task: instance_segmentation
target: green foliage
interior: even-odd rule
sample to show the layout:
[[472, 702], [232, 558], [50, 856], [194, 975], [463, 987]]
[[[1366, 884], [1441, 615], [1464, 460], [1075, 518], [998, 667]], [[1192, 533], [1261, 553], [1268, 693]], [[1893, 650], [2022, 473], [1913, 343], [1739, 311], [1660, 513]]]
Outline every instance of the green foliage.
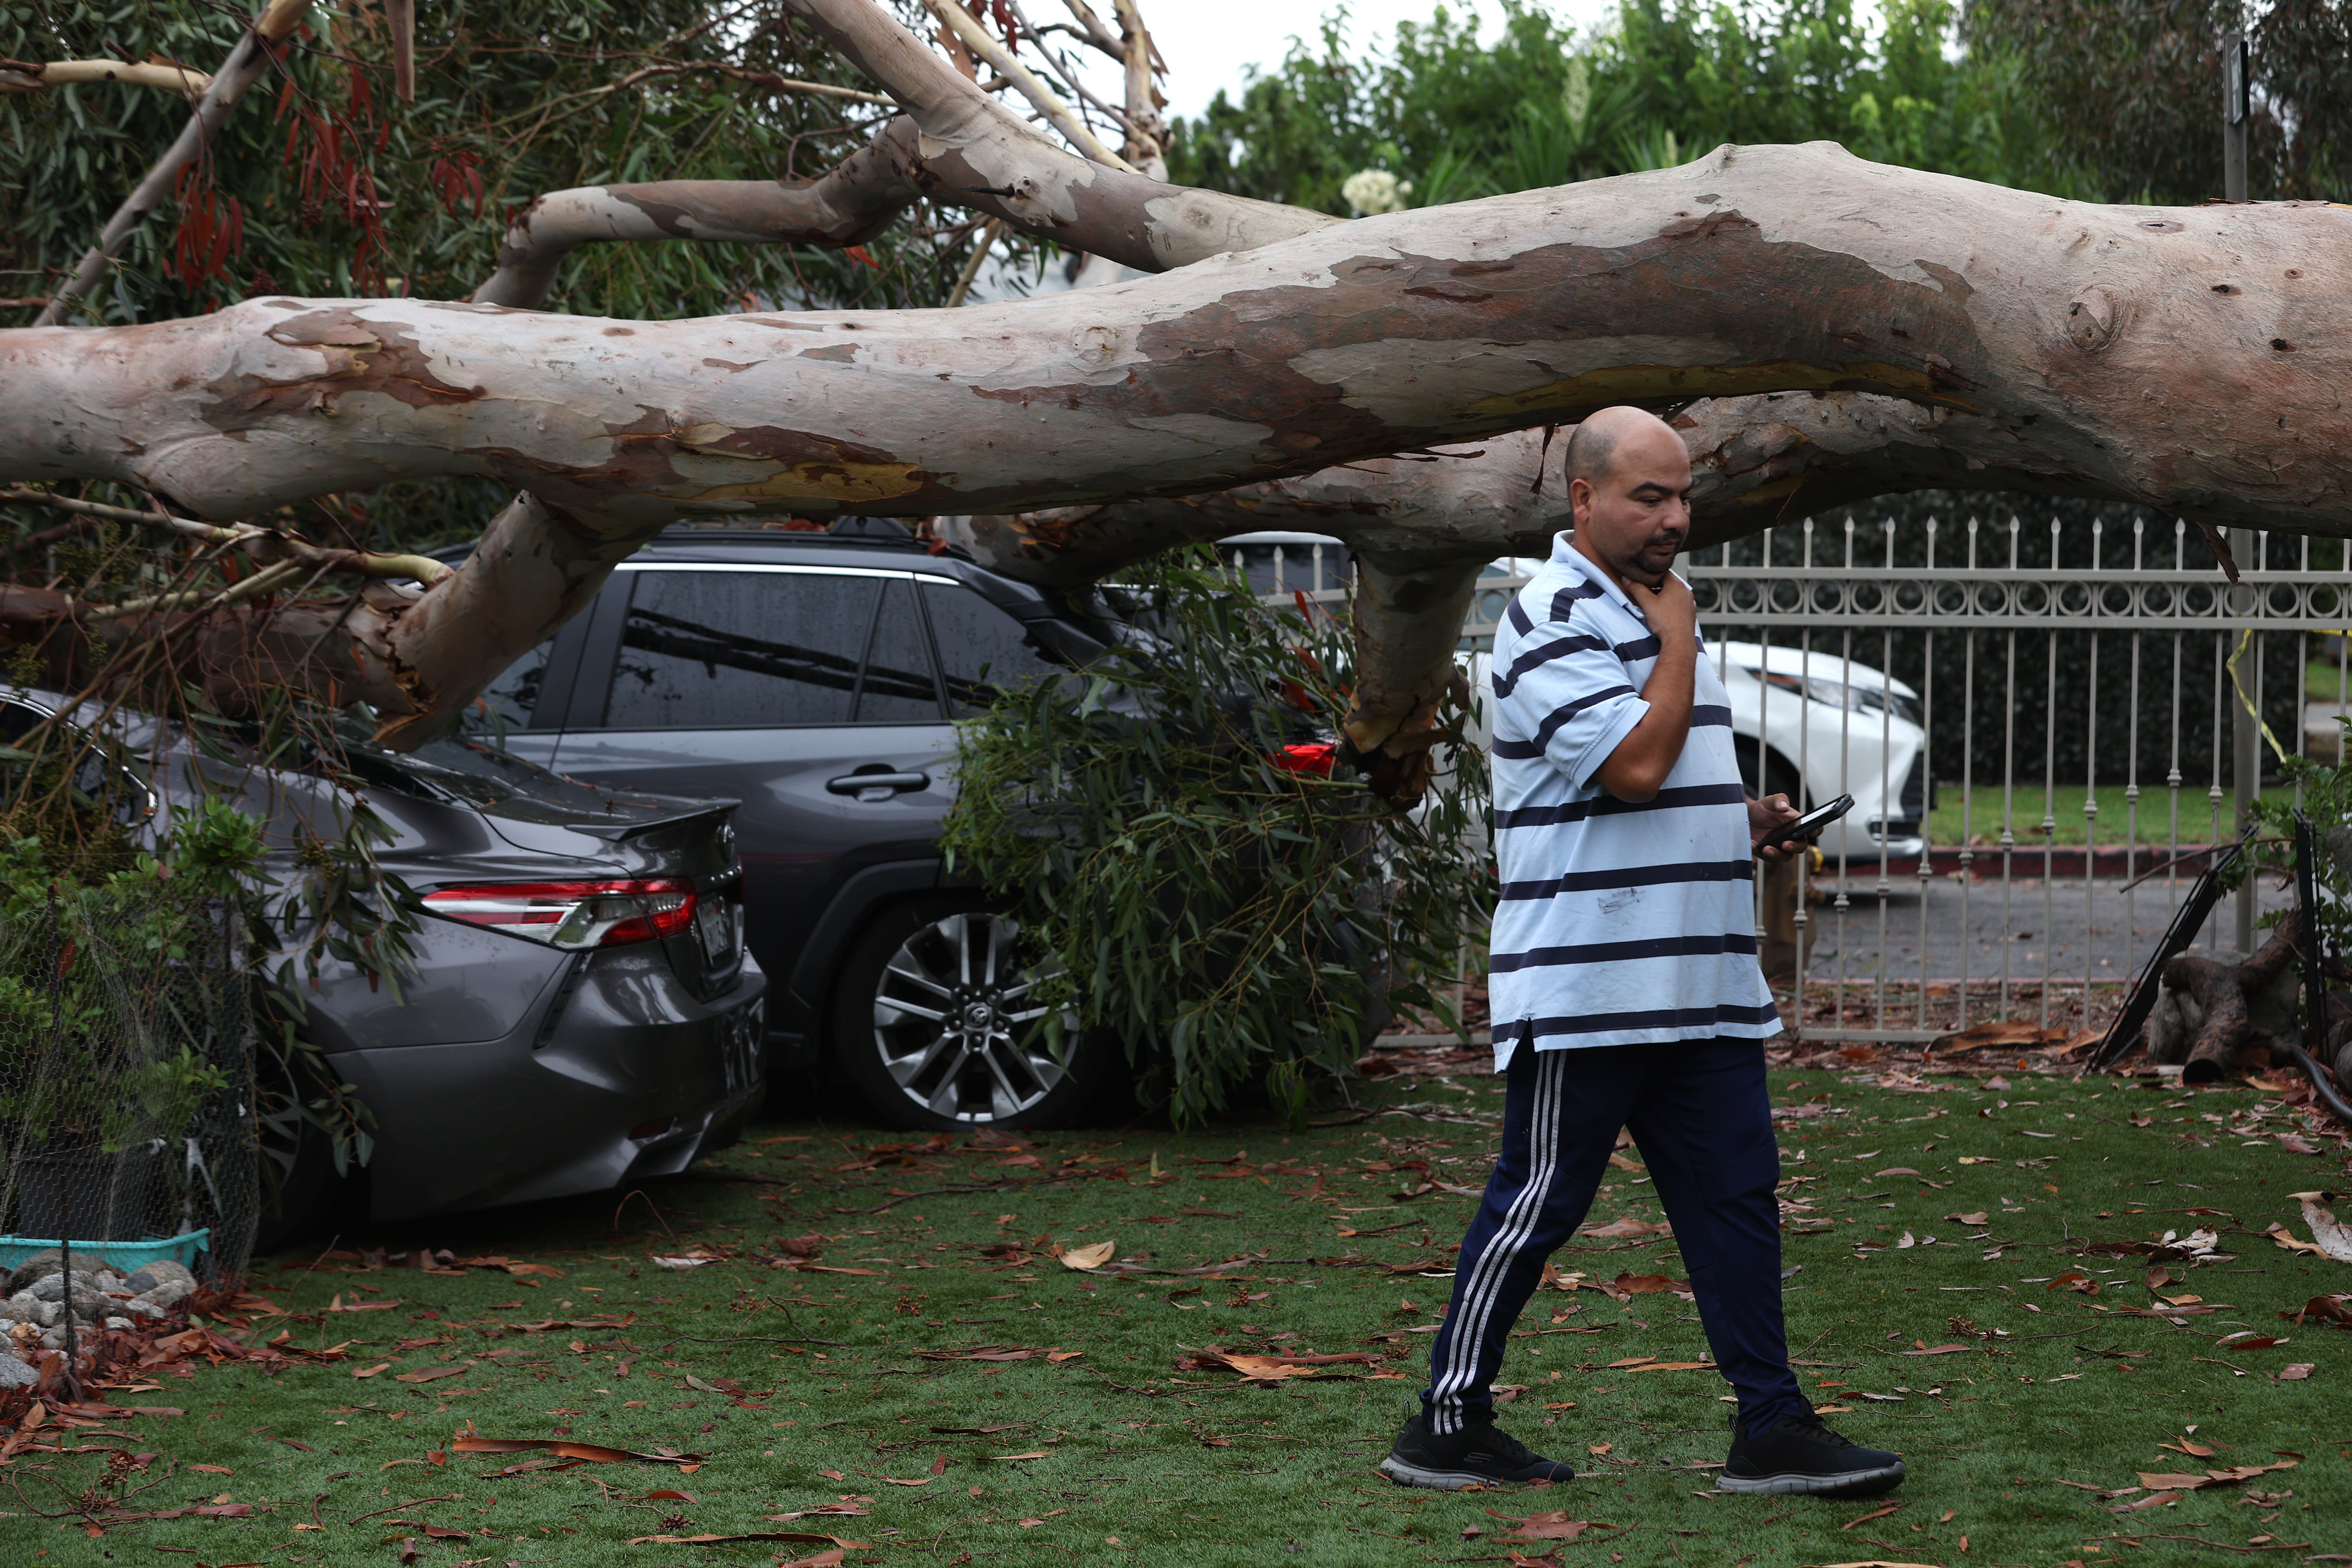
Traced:
[[[2311, 821], [2315, 839], [2314, 864], [2324, 948], [2337, 964], [2352, 963], [2352, 765], [2319, 763], [2302, 757], [2286, 756], [2277, 761], [2284, 789], [2265, 789], [2253, 806], [2260, 829], [2253, 855], [2242, 859], [2226, 883], [2232, 890], [2249, 876], [2278, 872], [2292, 876], [2295, 871], [2294, 819], [2298, 810]], [[2278, 914], [2264, 917], [2264, 925], [2275, 925]]]
[[1462, 743], [1463, 711], [1450, 704], [1439, 716], [1454, 762], [1413, 814], [1391, 812], [1339, 768], [1328, 779], [1281, 766], [1284, 747], [1330, 740], [1352, 685], [1350, 638], [1328, 615], [1268, 612], [1203, 549], [1160, 559], [1136, 574], [1146, 633], [1087, 669], [1008, 691], [960, 737], [959, 793], [943, 834], [950, 862], [975, 872], [1050, 956], [1047, 1002], [1076, 1005], [1083, 1025], [1123, 1038], [1148, 1092], [1165, 1092], [1178, 1124], [1196, 1124], [1253, 1080], [1297, 1114], [1313, 1069], [1347, 1072], [1383, 1001], [1445, 1010], [1429, 982], [1454, 975], [1463, 943], [1478, 941], [1494, 895], [1486, 861], [1464, 847], [1488, 799], [1483, 752]]
[[1490, 41], [1439, 5], [1427, 24], [1401, 23], [1390, 56], [1377, 60], [1351, 52], [1344, 7], [1324, 19], [1316, 47], [1297, 40], [1281, 65], [1250, 81], [1236, 103], [1222, 93], [1198, 120], [1179, 123], [1170, 162], [1178, 180], [1348, 214], [1340, 185], [1357, 169], [1385, 168], [1412, 182], [1414, 204], [1432, 204], [1678, 163], [1720, 144], [1838, 140], [1862, 157], [2072, 195], [2077, 175], [2048, 156], [2050, 135], [2011, 55], [1990, 46], [1955, 55], [1956, 16], [1949, 0], [1887, 0], [1874, 41], [1848, 0], [1779, 0], [1738, 6], [1683, 0], [1623, 0], [1613, 23], [1582, 38], [1524, 0], [1505, 0], [1501, 28]]
[[[2050, 163], [2071, 172], [2094, 199], [2196, 204], [2223, 193], [2221, 42], [2243, 18], [2235, 0], [1969, 0], [1964, 30], [1972, 47], [2001, 51], [2016, 59], [2020, 84], [2042, 102], [2057, 136]], [[2352, 85], [2344, 64], [2352, 48], [2352, 8], [2340, 0], [2302, 0], [2267, 7], [2251, 26], [2254, 109], [2249, 123], [2248, 194], [2254, 199], [2339, 199], [2352, 169]]]
[[[892, 111], [879, 106], [777, 89], [779, 78], [870, 89], [871, 84], [808, 32], [704, 0], [455, 1], [418, 11], [416, 101], [394, 99], [381, 6], [367, 0], [316, 7], [283, 68], [252, 88], [179, 194], [136, 232], [79, 319], [125, 321], [188, 316], [255, 296], [465, 298], [490, 274], [508, 216], [547, 191], [623, 181], [813, 177], [867, 141]], [[547, 308], [626, 318], [699, 317], [761, 302], [806, 308], [923, 307], [944, 303], [979, 226], [967, 211], [922, 206], [861, 251], [689, 243], [585, 246], [566, 263]], [[0, 295], [29, 302], [0, 308], [0, 325], [25, 325], [189, 117], [184, 99], [151, 89], [94, 83], [0, 97]], [[155, 54], [210, 73], [225, 60], [250, 8], [181, 0], [88, 0], [63, 5], [0, 0], [0, 57], [34, 61]], [[360, 539], [408, 548], [470, 538], [509, 496], [479, 481], [396, 482], [354, 510]], [[17, 515], [19, 532], [57, 520]], [[1014, 237], [1005, 248], [1043, 255]]]
[[112, 856], [81, 875], [59, 869], [58, 858], [36, 836], [0, 840], [0, 1039], [10, 1042], [8, 1071], [0, 1076], [0, 1133], [12, 1146], [120, 1151], [146, 1137], [176, 1140], [205, 1098], [230, 1082], [226, 1068], [194, 1043], [209, 1038], [208, 1020], [171, 1015], [194, 994], [166, 987], [157, 991], [169, 1028], [151, 1034], [134, 1025], [142, 1011], [129, 1001], [167, 973], [215, 962], [224, 914], [244, 901], [261, 860], [261, 840], [254, 820], [216, 801], [181, 818], [158, 854], [139, 852], [128, 865], [113, 866]]

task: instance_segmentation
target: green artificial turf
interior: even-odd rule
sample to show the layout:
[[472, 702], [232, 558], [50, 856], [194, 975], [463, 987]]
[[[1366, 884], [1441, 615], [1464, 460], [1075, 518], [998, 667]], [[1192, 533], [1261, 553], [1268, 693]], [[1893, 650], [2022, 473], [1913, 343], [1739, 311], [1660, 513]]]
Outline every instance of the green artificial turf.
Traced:
[[[1696, 1308], [1670, 1294], [1539, 1293], [1512, 1345], [1505, 1425], [1584, 1473], [1563, 1487], [1461, 1494], [1401, 1491], [1372, 1469], [1417, 1390], [1446, 1280], [1385, 1273], [1455, 1241], [1473, 1200], [1424, 1184], [1480, 1185], [1501, 1101], [1491, 1079], [1391, 1079], [1360, 1092], [1387, 1114], [1297, 1134], [1263, 1121], [1183, 1138], [1147, 1128], [1046, 1134], [1030, 1165], [965, 1145], [938, 1155], [866, 1152], [909, 1138], [784, 1113], [718, 1163], [785, 1185], [702, 1182], [384, 1228], [344, 1240], [499, 1254], [562, 1270], [533, 1285], [484, 1268], [454, 1276], [272, 1258], [254, 1270], [299, 1344], [350, 1343], [351, 1359], [264, 1377], [235, 1367], [161, 1378], [168, 1392], [113, 1396], [186, 1410], [128, 1422], [162, 1479], [136, 1504], [251, 1503], [250, 1517], [130, 1523], [102, 1535], [25, 1511], [83, 1484], [94, 1459], [21, 1455], [1, 1471], [0, 1562], [394, 1564], [411, 1540], [422, 1563], [678, 1565], [806, 1560], [825, 1543], [626, 1544], [635, 1537], [797, 1530], [869, 1543], [851, 1563], [1399, 1563], [1532, 1561], [1699, 1564], [2174, 1563], [2352, 1552], [2352, 1337], [2279, 1320], [2316, 1292], [2352, 1288], [2352, 1266], [2283, 1250], [2262, 1232], [2274, 1219], [2305, 1231], [2293, 1192], [2341, 1185], [2341, 1149], [2298, 1154], [2273, 1136], [2300, 1116], [2253, 1088], [2186, 1093], [2125, 1078], [1906, 1076], [1879, 1065], [1774, 1072], [1790, 1196], [1827, 1228], [1787, 1237], [1790, 1336], [1808, 1388], [1852, 1437], [1904, 1452], [1911, 1479], [1884, 1502], [1730, 1498], [1711, 1490], [1730, 1407], [1713, 1372], [1609, 1370], [1623, 1358], [1699, 1359]], [[2150, 1305], [2144, 1258], [2069, 1252], [2067, 1247], [2212, 1227], [2233, 1260], [2173, 1269], [2212, 1312], [2175, 1322], [2120, 1311]], [[1260, 1345], [1284, 1351], [1400, 1353], [1399, 1375], [1247, 1385], [1224, 1370], [1174, 1370], [1187, 1349]], [[450, 1453], [465, 1425], [489, 1437], [554, 1437], [705, 1455], [698, 1469], [616, 1462], [496, 1476], [528, 1458]], [[1258, 1253], [1223, 1278], [1082, 1275], [1034, 1250], [1026, 1264], [984, 1249], [1103, 1242], [1170, 1270]], [[1557, 1260], [1592, 1279], [1682, 1271], [1670, 1241], [1587, 1241]], [[2130, 1513], [2138, 1473], [2277, 1462], [2295, 1467]], [[1509, 1518], [1554, 1510], [1608, 1524], [1570, 1543], [1501, 1542]], [[1642, 1173], [1614, 1168], [1593, 1220], [1657, 1218]], [[1080, 1353], [1066, 1361], [929, 1361], [913, 1353], [988, 1345]], [[521, 1322], [632, 1312], [627, 1328], [519, 1333]], [[823, 1272], [769, 1266], [783, 1239], [814, 1235]], [[699, 1248], [728, 1260], [674, 1273], [650, 1259]], [[393, 1311], [320, 1313], [335, 1296], [402, 1301]], [[847, 1500], [865, 1517], [770, 1521]], [[2242, 1329], [2288, 1342], [2251, 1351], [2218, 1343]], [[394, 1377], [448, 1365], [462, 1374], [419, 1385]], [[2080, 1269], [2097, 1293], [2045, 1283]], [[2166, 1449], [2192, 1434], [2209, 1459]]]

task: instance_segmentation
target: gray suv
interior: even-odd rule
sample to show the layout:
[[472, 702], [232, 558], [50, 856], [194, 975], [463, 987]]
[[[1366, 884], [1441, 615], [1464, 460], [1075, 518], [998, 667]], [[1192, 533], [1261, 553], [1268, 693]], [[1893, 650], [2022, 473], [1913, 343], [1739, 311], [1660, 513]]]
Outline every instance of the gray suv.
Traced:
[[734, 798], [750, 951], [772, 979], [766, 1044], [772, 1079], [835, 1062], [887, 1123], [909, 1128], [1057, 1124], [1079, 1115], [1113, 1055], [1081, 1048], [1059, 1059], [1045, 1046], [1034, 960], [1018, 929], [975, 888], [945, 875], [936, 837], [950, 799], [955, 721], [983, 710], [999, 685], [1098, 657], [1114, 633], [1106, 607], [1013, 582], [952, 553], [932, 553], [895, 521], [851, 518], [826, 531], [690, 525], [671, 529], [621, 566], [593, 604], [502, 677], [488, 696], [506, 747], [567, 776], [633, 789]]

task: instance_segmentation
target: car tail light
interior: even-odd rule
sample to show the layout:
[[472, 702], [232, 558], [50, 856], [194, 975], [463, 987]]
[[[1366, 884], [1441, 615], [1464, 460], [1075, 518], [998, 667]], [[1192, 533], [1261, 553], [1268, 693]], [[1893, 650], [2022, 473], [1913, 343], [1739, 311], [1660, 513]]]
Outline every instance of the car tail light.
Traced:
[[1276, 768], [1292, 772], [1326, 777], [1332, 776], [1338, 749], [1335, 743], [1289, 744], [1268, 758]]
[[425, 896], [423, 904], [432, 914], [567, 949], [620, 946], [677, 936], [688, 930], [695, 914], [698, 896], [688, 882], [667, 879], [639, 879], [623, 881], [481, 884], [442, 888]]

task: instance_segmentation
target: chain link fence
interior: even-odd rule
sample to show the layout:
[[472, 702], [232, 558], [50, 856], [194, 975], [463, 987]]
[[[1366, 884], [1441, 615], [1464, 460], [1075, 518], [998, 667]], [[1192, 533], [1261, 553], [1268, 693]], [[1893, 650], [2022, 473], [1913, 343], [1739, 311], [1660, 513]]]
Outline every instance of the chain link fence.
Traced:
[[20, 1270], [52, 1249], [69, 1250], [71, 1268], [131, 1275], [148, 1263], [177, 1261], [215, 1285], [238, 1277], [250, 1254], [261, 1202], [251, 1002], [235, 909], [216, 900], [173, 902], [143, 878], [133, 892], [105, 882], [70, 887], [62, 880], [43, 899], [16, 901], [17, 914], [0, 923], [0, 1272]]

